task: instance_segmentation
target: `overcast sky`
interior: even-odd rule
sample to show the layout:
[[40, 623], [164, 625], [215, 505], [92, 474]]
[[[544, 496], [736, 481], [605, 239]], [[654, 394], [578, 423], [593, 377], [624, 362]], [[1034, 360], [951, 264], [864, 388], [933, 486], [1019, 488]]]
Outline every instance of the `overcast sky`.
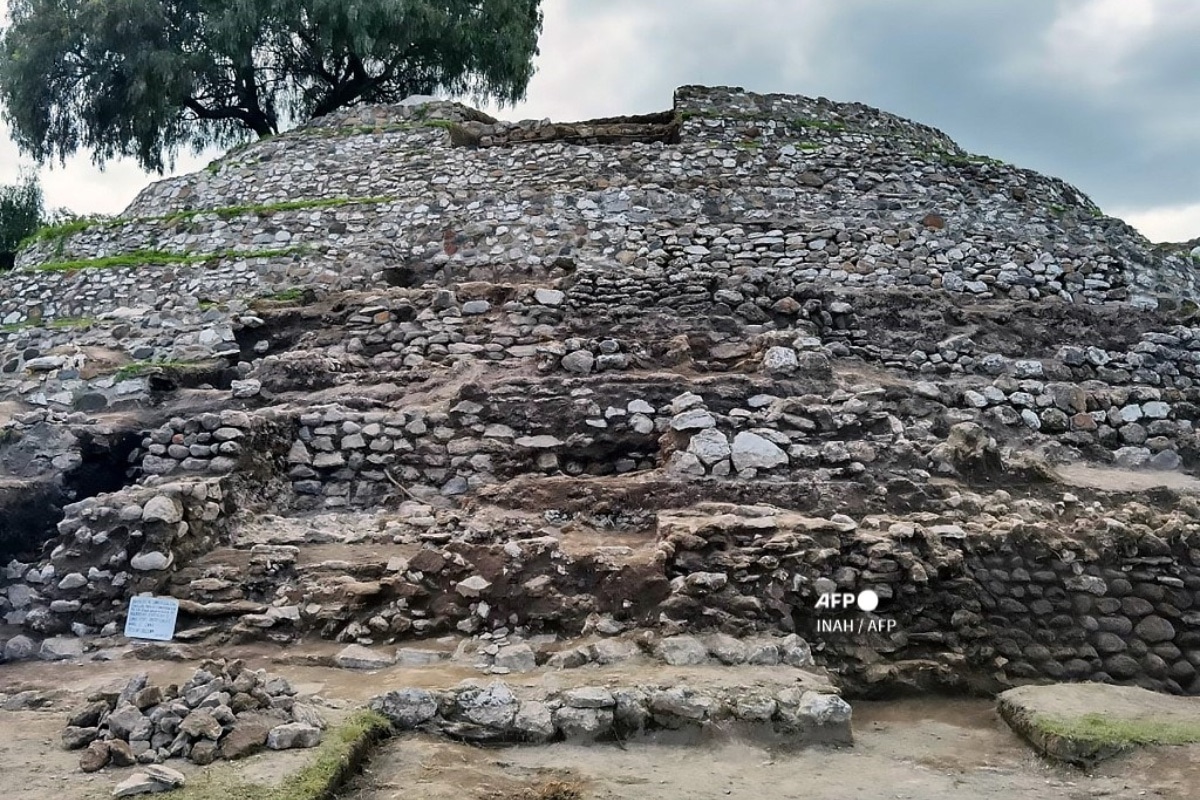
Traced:
[[[944, 130], [964, 148], [1066, 179], [1092, 197], [1105, 212], [1128, 220], [1154, 241], [1179, 241], [1200, 236], [1200, 0], [653, 0], [544, 0], [545, 22], [537, 71], [524, 104], [495, 112], [509, 119], [548, 117], [563, 121], [669, 109], [674, 87], [685, 84], [737, 85], [757, 92], [784, 92], [863, 102]], [[152, 177], [128, 162], [111, 162], [103, 173], [82, 155], [61, 168], [41, 170], [48, 203], [81, 212], [119, 212]], [[12, 181], [25, 161], [0, 127], [0, 183]], [[197, 170], [218, 154], [180, 157], [177, 172]]]

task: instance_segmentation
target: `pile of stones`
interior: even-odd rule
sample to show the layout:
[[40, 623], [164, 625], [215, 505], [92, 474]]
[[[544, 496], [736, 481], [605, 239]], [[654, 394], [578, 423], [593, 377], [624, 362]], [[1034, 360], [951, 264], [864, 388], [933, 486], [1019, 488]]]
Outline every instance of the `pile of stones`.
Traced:
[[219, 759], [239, 759], [267, 748], [273, 750], [313, 747], [320, 743], [325, 722], [313, 706], [297, 701], [297, 692], [286, 679], [248, 668], [240, 661], [206, 661], [183, 686], [151, 686], [145, 673], [135, 676], [118, 692], [99, 692], [72, 714], [62, 735], [63, 745], [70, 750], [84, 749], [79, 766], [85, 772], [95, 772], [109, 765], [159, 764], [170, 758], [185, 758], [202, 766]]

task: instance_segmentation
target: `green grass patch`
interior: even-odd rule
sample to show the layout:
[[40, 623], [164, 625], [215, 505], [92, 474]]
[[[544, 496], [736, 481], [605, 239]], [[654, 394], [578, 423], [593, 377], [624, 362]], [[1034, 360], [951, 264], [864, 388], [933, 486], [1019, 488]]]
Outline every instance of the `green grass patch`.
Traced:
[[1038, 716], [1034, 719], [1034, 727], [1043, 734], [1105, 747], [1127, 747], [1147, 745], [1179, 745], [1200, 743], [1200, 723], [1160, 722], [1148, 719], [1122, 719], [1096, 713], [1073, 718]]
[[282, 785], [268, 795], [269, 800], [314, 800], [330, 796], [350, 775], [365, 756], [369, 747], [391, 731], [390, 722], [383, 716], [371, 710], [360, 710], [335, 729], [327, 732], [324, 740], [317, 750], [316, 758], [304, 768], [285, 779]]
[[0, 332], [7, 333], [13, 333], [25, 330], [34, 329], [65, 330], [76, 330], [90, 327], [96, 323], [95, 319], [90, 317], [77, 317], [73, 318], [58, 318], [48, 321], [40, 319], [30, 319], [20, 322], [0, 325]]
[[118, 381], [131, 380], [154, 372], [161, 369], [189, 370], [207, 366], [207, 362], [163, 360], [159, 361], [139, 361], [123, 366], [114, 373], [114, 378]]
[[291, 287], [277, 292], [252, 298], [249, 302], [250, 308], [256, 310], [268, 310], [307, 304], [316, 301], [316, 296], [312, 289], [307, 287]]
[[219, 259], [248, 258], [269, 258], [289, 256], [312, 252], [312, 248], [305, 246], [296, 246], [291, 248], [250, 251], [228, 251], [203, 254], [179, 253], [150, 250], [140, 250], [115, 256], [99, 258], [49, 262], [33, 267], [33, 271], [67, 272], [88, 269], [106, 269], [136, 267], [153, 265], [158, 266], [176, 264], [196, 264]]
[[280, 785], [272, 787], [245, 781], [231, 774], [228, 766], [219, 762], [188, 782], [185, 786], [170, 793], [171, 800], [300, 800], [329, 800], [358, 769], [375, 743], [389, 734], [391, 727], [387, 719], [373, 711], [361, 710], [352, 715], [347, 721], [325, 733], [323, 740], [306, 766], [285, 778]]
[[849, 129], [846, 124], [838, 121], [817, 119], [815, 118], [799, 117], [790, 120], [788, 124], [793, 130], [802, 132], [811, 129], [821, 130], [829, 132], [843, 132]]
[[181, 263], [194, 263], [206, 260], [207, 256], [151, 250], [139, 250], [124, 254], [99, 258], [57, 261], [44, 263], [33, 268], [37, 271], [64, 272], [86, 269], [95, 269], [131, 267], [153, 264], [162, 265]]
[[19, 250], [42, 241], [59, 240], [60, 247], [62, 240], [71, 235], [95, 227], [105, 227], [120, 222], [104, 215], [89, 215], [58, 224], [43, 226], [22, 240], [18, 246]]
[[249, 214], [267, 215], [291, 211], [349, 206], [378, 204], [396, 200], [396, 196], [363, 196], [307, 199], [264, 204], [251, 204], [176, 212], [164, 215], [132, 218], [97, 218], [76, 220], [62, 225], [44, 227], [21, 242], [20, 249], [42, 241], [56, 241], [55, 254], [61, 257], [65, 241], [69, 236], [89, 230], [118, 227], [127, 224], [139, 224], [161, 222], [169, 225], [192, 220], [203, 215], [214, 214], [223, 219]]
[[305, 289], [298, 287], [292, 287], [261, 298], [276, 302], [295, 302], [301, 300], [305, 293]]
[[429, 120], [425, 120], [423, 124], [427, 127], [430, 127], [446, 129], [450, 129], [454, 127], [458, 124], [450, 120], [442, 119], [431, 119]]
[[344, 197], [311, 199], [288, 201], [266, 204], [250, 204], [180, 212], [159, 217], [145, 218], [137, 220], [143, 222], [161, 221], [168, 224], [173, 224], [194, 219], [203, 215], [214, 214], [223, 219], [227, 219], [247, 214], [267, 215], [290, 211], [340, 207], [351, 205], [363, 205], [384, 203], [396, 199], [394, 196], [368, 196], [364, 197]]
[[46, 326], [51, 329], [60, 330], [75, 330], [90, 327], [95, 324], [95, 319], [90, 317], [76, 317], [74, 318], [59, 318], [51, 320]]

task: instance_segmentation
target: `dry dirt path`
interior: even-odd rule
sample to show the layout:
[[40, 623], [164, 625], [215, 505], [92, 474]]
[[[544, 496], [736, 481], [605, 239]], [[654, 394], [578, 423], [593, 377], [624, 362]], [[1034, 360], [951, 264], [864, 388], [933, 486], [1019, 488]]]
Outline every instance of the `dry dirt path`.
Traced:
[[[643, 800], [793, 800], [1059, 800], [1159, 798], [1182, 800], [1200, 795], [1200, 748], [1173, 748], [1113, 761], [1093, 776], [1041, 761], [999, 720], [989, 700], [930, 700], [855, 704], [856, 746], [842, 749], [813, 748], [791, 753], [738, 740], [689, 746], [630, 743], [626, 747], [557, 745], [535, 748], [485, 749], [414, 736], [394, 740], [347, 796], [353, 800]], [[579, 794], [555, 790], [556, 784], [577, 789]]]

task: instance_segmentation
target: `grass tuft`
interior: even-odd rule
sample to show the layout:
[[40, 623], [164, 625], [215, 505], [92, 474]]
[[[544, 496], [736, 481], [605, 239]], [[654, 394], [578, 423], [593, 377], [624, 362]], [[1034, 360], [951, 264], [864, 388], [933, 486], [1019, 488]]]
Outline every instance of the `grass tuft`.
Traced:
[[124, 254], [99, 258], [57, 261], [44, 263], [35, 267], [35, 271], [66, 272], [86, 269], [131, 267], [151, 264], [162, 265], [177, 263], [193, 263], [205, 260], [203, 256], [152, 250], [139, 250]]
[[299, 287], [292, 287], [267, 296], [261, 299], [275, 302], [286, 303], [295, 302], [301, 300], [304, 296], [306, 289]]
[[[62, 256], [66, 239], [74, 234], [94, 229], [114, 228], [129, 224], [140, 224], [160, 222], [170, 225], [192, 220], [203, 215], [214, 214], [223, 219], [227, 219], [245, 214], [267, 215], [298, 210], [340, 207], [344, 206], [378, 204], [396, 200], [397, 196], [364, 196], [308, 199], [262, 204], [251, 204], [176, 212], [164, 215], [126, 218], [113, 218], [99, 215], [75, 220], [60, 225], [46, 226], [22, 240], [18, 250], [42, 241], [55, 241], [55, 255]], [[208, 167], [210, 172], [215, 172], [215, 162]]]

